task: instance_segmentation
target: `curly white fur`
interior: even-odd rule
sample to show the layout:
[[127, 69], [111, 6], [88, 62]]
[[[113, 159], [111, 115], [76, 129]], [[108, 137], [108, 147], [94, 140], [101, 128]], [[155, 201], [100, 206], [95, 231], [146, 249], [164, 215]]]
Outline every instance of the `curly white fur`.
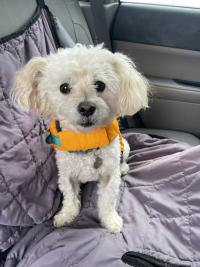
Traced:
[[[78, 132], [83, 131], [89, 131], [95, 128], [103, 127], [110, 122], [117, 116], [131, 115], [135, 113], [139, 110], [148, 106], [147, 87], [147, 82], [136, 69], [134, 63], [126, 56], [120, 53], [113, 54], [100, 46], [92, 47], [88, 47], [81, 45], [77, 45], [73, 48], [59, 50], [58, 53], [50, 55], [45, 58], [34, 58], [21, 70], [16, 74], [14, 86], [11, 95], [13, 100], [19, 107], [25, 111], [35, 108], [40, 116], [54, 116], [59, 120], [63, 130], [70, 130]], [[80, 183], [85, 183], [91, 181], [98, 181], [98, 207], [101, 224], [111, 232], [116, 233], [121, 231], [123, 223], [122, 219], [118, 214], [116, 210], [116, 203], [119, 190], [121, 174], [126, 174], [128, 171], [128, 166], [125, 161], [120, 165], [120, 149], [119, 138], [117, 138], [106, 147], [86, 153], [71, 153], [64, 151], [56, 151], [56, 157], [59, 173], [59, 187], [64, 196], [61, 210], [54, 218], [54, 225], [58, 227], [71, 223], [79, 213], [80, 207], [79, 191]], [[88, 117], [81, 115], [77, 108], [80, 103], [85, 101], [92, 103], [96, 108], [95, 113]], [[62, 83], [68, 83], [70, 87], [70, 92], [64, 95], [59, 88]], [[104, 83], [106, 87], [103, 92], [97, 92], [95, 85], [96, 80]], [[102, 165], [97, 169], [94, 168], [94, 163], [97, 157], [102, 158]], [[126, 160], [130, 151], [128, 143], [125, 141], [124, 161]], [[83, 126], [87, 120], [92, 124], [88, 127]]]

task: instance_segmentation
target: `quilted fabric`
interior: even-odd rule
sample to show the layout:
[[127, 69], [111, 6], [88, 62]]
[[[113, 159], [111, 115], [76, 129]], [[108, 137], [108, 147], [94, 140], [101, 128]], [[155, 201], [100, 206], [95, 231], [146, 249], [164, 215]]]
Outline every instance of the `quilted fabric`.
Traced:
[[53, 210], [53, 203], [55, 203], [55, 194], [57, 189], [56, 182], [57, 173], [52, 149], [44, 143], [43, 135], [47, 127], [46, 122], [38, 119], [34, 111], [27, 114], [25, 114], [14, 108], [9, 98], [9, 91], [11, 87], [14, 72], [25, 64], [31, 58], [35, 56], [44, 56], [51, 52], [55, 51], [56, 47], [53, 39], [45, 10], [41, 11], [38, 7], [37, 13], [37, 17], [23, 33], [0, 45], [0, 249], [4, 250], [10, 247], [19, 237], [25, 229], [24, 227], [29, 227], [42, 222], [51, 217]]
[[135, 251], [164, 260], [165, 267], [169, 263], [195, 267], [200, 267], [200, 229], [199, 225], [200, 217], [200, 147], [190, 147], [172, 140], [160, 140], [141, 134], [129, 133], [127, 138], [131, 146], [131, 154], [129, 160], [130, 171], [128, 175], [122, 178], [122, 182], [118, 208], [124, 220], [124, 225], [122, 233], [115, 235], [111, 234], [100, 226], [96, 209], [96, 183], [89, 183], [82, 188], [82, 208], [80, 214], [72, 226], [54, 229], [51, 220], [32, 228], [10, 252], [4, 267], [53, 267], [57, 266], [62, 267], [118, 267], [127, 266], [121, 259], [122, 255], [128, 251]]

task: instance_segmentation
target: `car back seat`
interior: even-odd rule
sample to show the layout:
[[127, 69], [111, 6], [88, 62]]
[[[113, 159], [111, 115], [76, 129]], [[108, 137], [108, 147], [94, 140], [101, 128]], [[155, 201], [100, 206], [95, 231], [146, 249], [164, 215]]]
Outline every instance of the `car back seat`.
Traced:
[[[47, 0], [45, 1], [49, 8], [52, 12], [59, 20], [66, 31], [71, 37], [75, 43], [92, 44], [92, 40], [90, 32], [88, 26], [81, 9], [77, 0]], [[20, 0], [16, 1], [10, 0], [0, 0], [0, 38], [4, 36], [8, 35], [14, 32], [23, 26], [27, 22], [34, 12], [36, 8], [36, 0]], [[174, 139], [188, 143], [192, 145], [200, 145], [200, 140], [193, 135], [176, 131], [163, 130], [159, 129], [147, 129], [143, 128], [139, 129], [134, 129], [133, 127], [132, 131], [140, 132]]]

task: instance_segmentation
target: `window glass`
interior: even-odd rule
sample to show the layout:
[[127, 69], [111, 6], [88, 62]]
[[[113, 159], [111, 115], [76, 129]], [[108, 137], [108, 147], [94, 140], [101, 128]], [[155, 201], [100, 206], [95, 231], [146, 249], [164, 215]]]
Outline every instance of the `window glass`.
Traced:
[[121, 2], [129, 2], [138, 3], [155, 4], [163, 5], [178, 6], [185, 7], [200, 8], [200, 0], [121, 0]]

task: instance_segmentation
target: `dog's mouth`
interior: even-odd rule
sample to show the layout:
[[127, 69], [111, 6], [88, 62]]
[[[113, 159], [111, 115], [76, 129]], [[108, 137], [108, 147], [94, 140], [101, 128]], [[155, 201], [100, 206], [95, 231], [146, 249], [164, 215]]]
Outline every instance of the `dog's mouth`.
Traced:
[[85, 128], [90, 127], [94, 125], [94, 123], [90, 121], [86, 122], [84, 122], [80, 123], [81, 126]]
[[91, 118], [87, 117], [83, 117], [79, 124], [81, 126], [85, 128], [88, 128], [94, 126], [96, 122]]

